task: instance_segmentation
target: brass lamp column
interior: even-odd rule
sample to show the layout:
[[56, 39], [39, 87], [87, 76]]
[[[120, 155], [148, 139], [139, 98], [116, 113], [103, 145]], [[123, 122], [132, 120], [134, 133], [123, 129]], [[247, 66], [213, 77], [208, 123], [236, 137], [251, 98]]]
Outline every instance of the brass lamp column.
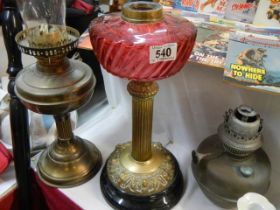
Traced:
[[[133, 81], [128, 84], [128, 90], [132, 97], [133, 121], [132, 144], [128, 143], [117, 146], [115, 150], [108, 160], [107, 165], [107, 175], [112, 183], [117, 187], [129, 193], [140, 196], [145, 200], [145, 196], [149, 196], [160, 193], [170, 186], [174, 181], [174, 177], [178, 178], [178, 182], [182, 182], [181, 172], [178, 170], [176, 161], [172, 154], [168, 151], [159, 143], [151, 143], [152, 129], [153, 107], [153, 99], [158, 90], [158, 86], [156, 82], [139, 82]], [[177, 187], [178, 195], [182, 189], [182, 185]]]
[[101, 177], [101, 186], [103, 194], [113, 207], [117, 209], [128, 210], [137, 209], [141, 210], [156, 209], [169, 209], [179, 201], [183, 191], [183, 178], [177, 162], [173, 155], [159, 143], [152, 143], [151, 139], [152, 135], [153, 109], [153, 100], [159, 89], [157, 83], [153, 81], [152, 82], [130, 81], [127, 88], [132, 97], [132, 142], [118, 145], [107, 161], [106, 165], [103, 170]]
[[122, 8], [122, 13], [103, 16], [93, 20], [90, 26], [90, 35], [93, 48], [100, 62], [106, 70], [115, 75], [130, 80], [127, 88], [132, 98], [132, 142], [118, 145], [108, 159], [101, 175], [101, 189], [105, 198], [114, 209], [127, 210], [167, 210], [172, 208], [180, 199], [183, 193], [184, 184], [182, 175], [176, 158], [159, 143], [152, 142], [153, 100], [159, 89], [156, 80], [166, 78], [180, 71], [189, 56], [193, 46], [196, 35], [196, 30], [192, 24], [186, 20], [163, 13], [162, 6], [156, 3], [139, 1], [125, 4]]
[[35, 112], [54, 116], [57, 128], [57, 138], [40, 156], [37, 167], [39, 176], [47, 185], [58, 187], [69, 187], [78, 185], [88, 180], [96, 174], [101, 165], [101, 155], [98, 149], [90, 142], [73, 135], [69, 112], [75, 110], [87, 102], [93, 94], [96, 81], [91, 69], [85, 64], [79, 61], [69, 59], [65, 56], [77, 46], [79, 35], [78, 31], [72, 28], [60, 25], [43, 24], [27, 29], [21, 32], [15, 37], [20, 50], [24, 53], [34, 56], [38, 59], [36, 63], [24, 68], [17, 77], [15, 91], [18, 97], [27, 108]]
[[128, 90], [132, 97], [132, 112], [133, 116], [132, 137], [132, 151], [131, 155], [136, 161], [143, 162], [151, 159], [152, 155], [152, 144], [151, 140], [152, 134], [153, 109], [153, 97], [157, 94], [158, 90], [158, 86], [156, 82], [137, 82], [133, 81], [128, 84]]

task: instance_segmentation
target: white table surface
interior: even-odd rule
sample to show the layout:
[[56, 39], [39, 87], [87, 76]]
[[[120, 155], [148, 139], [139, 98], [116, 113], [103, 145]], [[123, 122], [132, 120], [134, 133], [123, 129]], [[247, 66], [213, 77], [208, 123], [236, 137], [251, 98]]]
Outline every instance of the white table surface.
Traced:
[[[191, 151], [197, 148], [198, 144], [208, 136], [215, 133], [218, 126], [222, 121], [224, 112], [229, 108], [234, 108], [241, 104], [247, 104], [253, 106], [261, 115], [264, 120], [264, 132], [265, 143], [264, 148], [270, 158], [272, 165], [272, 170], [271, 185], [266, 197], [280, 210], [280, 171], [279, 167], [280, 155], [280, 131], [279, 127], [280, 123], [280, 97], [250, 91], [230, 86], [222, 81], [222, 72], [215, 69], [207, 69], [203, 66], [194, 64], [190, 64], [183, 69], [180, 73], [173, 77], [159, 82], [160, 87], [160, 91], [155, 100], [154, 113], [153, 140], [162, 142], [176, 157], [180, 165], [186, 183], [186, 189], [183, 196], [180, 201], [173, 209], [178, 210], [221, 210], [206, 198], [195, 181], [190, 168], [191, 158]], [[103, 158], [103, 164], [113, 150], [116, 144], [131, 140], [131, 108], [130, 97], [126, 91], [126, 81], [122, 80], [103, 72], [105, 84], [109, 102], [109, 105], [103, 109], [85, 124], [75, 130], [76, 134], [95, 143], [97, 147], [101, 150]], [[112, 209], [105, 201], [100, 190], [99, 177], [100, 179], [100, 171], [95, 177], [86, 183], [73, 188], [64, 189], [60, 189], [61, 191], [85, 210], [107, 210]], [[4, 188], [7, 183], [11, 182], [15, 183], [12, 170], [4, 176], [1, 176], [0, 189]], [[173, 144], [168, 144], [171, 140]]]

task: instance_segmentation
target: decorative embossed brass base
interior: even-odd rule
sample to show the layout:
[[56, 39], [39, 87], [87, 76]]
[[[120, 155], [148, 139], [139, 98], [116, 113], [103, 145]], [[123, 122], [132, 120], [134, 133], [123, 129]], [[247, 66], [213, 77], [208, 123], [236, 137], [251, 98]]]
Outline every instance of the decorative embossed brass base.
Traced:
[[[27, 108], [35, 112], [45, 114], [54, 115], [57, 128], [57, 138], [53, 144], [43, 152], [38, 162], [38, 172], [43, 181], [49, 185], [59, 187], [71, 187], [83, 183], [95, 175], [101, 167], [101, 155], [97, 148], [91, 143], [73, 135], [70, 121], [69, 112], [77, 109], [87, 102], [93, 94], [96, 81], [91, 68], [85, 64], [79, 61], [69, 59], [65, 56], [77, 46], [79, 34], [76, 30], [69, 27], [54, 25], [49, 25], [46, 27], [36, 27], [20, 32], [16, 38], [18, 44], [21, 51], [27, 54], [35, 56], [38, 59], [36, 63], [26, 67], [16, 78], [16, 86], [15, 91], [18, 97]], [[49, 40], [50, 43], [46, 46], [41, 46], [45, 39], [42, 28], [51, 30], [53, 36], [67, 35], [67, 40], [62, 37], [56, 37], [56, 39]], [[39, 36], [30, 41], [27, 36], [31, 30], [34, 36]], [[63, 31], [63, 33], [55, 33], [58, 31]], [[61, 42], [55, 40], [61, 40], [65, 40]]]
[[115, 209], [128, 210], [170, 209], [173, 206], [180, 200], [183, 190], [183, 178], [177, 162], [173, 155], [159, 143], [151, 143], [152, 129], [153, 107], [153, 99], [158, 91], [158, 86], [156, 82], [139, 82], [133, 81], [128, 84], [128, 91], [133, 96], [132, 103], [133, 113], [132, 111], [133, 122], [132, 143], [128, 143], [117, 145], [115, 150], [108, 159], [101, 176], [101, 188], [105, 198]]
[[101, 183], [101, 189], [105, 198], [114, 209], [121, 210], [169, 210], [179, 201], [183, 193], [184, 188], [184, 184], [181, 172], [178, 164], [174, 156], [159, 143], [152, 144], [152, 150], [154, 158], [153, 157], [149, 160], [142, 162], [135, 161], [131, 156], [131, 144], [127, 143], [126, 144], [118, 145], [108, 160], [102, 172], [100, 181]]
[[118, 145], [115, 150], [109, 158], [107, 164], [107, 173], [109, 178], [113, 185], [128, 193], [141, 196], [145, 196], [155, 194], [164, 191], [167, 187], [171, 185], [173, 181], [175, 173], [175, 167], [174, 160], [170, 152], [165, 149], [160, 143], [154, 143], [152, 146], [152, 156], [149, 160], [141, 162], [135, 160], [131, 155], [131, 144], [130, 143]]

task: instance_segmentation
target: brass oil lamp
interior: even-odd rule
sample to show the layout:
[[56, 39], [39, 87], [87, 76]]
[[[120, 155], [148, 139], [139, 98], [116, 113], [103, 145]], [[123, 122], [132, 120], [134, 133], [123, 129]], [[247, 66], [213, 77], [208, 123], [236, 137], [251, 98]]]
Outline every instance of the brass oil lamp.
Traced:
[[117, 76], [130, 80], [127, 88], [132, 98], [132, 142], [117, 145], [114, 151], [108, 159], [101, 175], [101, 189], [105, 198], [114, 209], [128, 210], [171, 209], [181, 198], [184, 186], [182, 175], [176, 157], [159, 143], [152, 141], [153, 100], [159, 89], [155, 80], [164, 79], [180, 71], [185, 64], [192, 50], [196, 36], [196, 28], [187, 20], [167, 14], [163, 14], [162, 6], [158, 3], [148, 2], [131, 2], [124, 5], [121, 13], [106, 15], [93, 20], [90, 26], [90, 36], [94, 51], [101, 65], [109, 72]]
[[42, 1], [34, 0], [18, 0], [18, 4], [27, 29], [20, 32], [16, 37], [19, 48], [23, 53], [33, 56], [37, 58], [37, 62], [24, 68], [17, 77], [15, 91], [22, 103], [29, 109], [35, 112], [54, 116], [57, 128], [57, 138], [41, 155], [38, 161], [37, 168], [39, 176], [46, 184], [57, 187], [69, 187], [81, 184], [94, 176], [98, 171], [101, 166], [101, 155], [95, 145], [74, 135], [72, 131], [69, 112], [77, 109], [87, 102], [93, 94], [96, 81], [91, 69], [85, 64], [76, 60], [69, 59], [65, 56], [77, 47], [79, 35], [78, 31], [72, 28], [65, 26], [65, 1], [55, 0]]
[[224, 208], [232, 208], [236, 207], [237, 200], [245, 194], [249, 192], [253, 192], [261, 194], [265, 194], [270, 186], [271, 165], [269, 159], [265, 152], [261, 148], [263, 141], [261, 132], [262, 130], [262, 121], [259, 114], [249, 106], [242, 105], [233, 110], [226, 111], [224, 123], [218, 127], [218, 134], [206, 138], [199, 146], [197, 151], [193, 151], [193, 158], [192, 165], [193, 173], [200, 187], [207, 197], [216, 204]]

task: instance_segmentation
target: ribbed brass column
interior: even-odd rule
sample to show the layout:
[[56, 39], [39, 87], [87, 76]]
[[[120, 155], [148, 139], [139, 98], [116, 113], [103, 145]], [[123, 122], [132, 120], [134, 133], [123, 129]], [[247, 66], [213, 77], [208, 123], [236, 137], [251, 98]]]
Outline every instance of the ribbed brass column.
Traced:
[[151, 148], [152, 144], [151, 140], [152, 134], [153, 110], [153, 101], [154, 97], [158, 91], [158, 86], [156, 82], [141, 82], [131, 81], [128, 85], [128, 92], [133, 96], [132, 103], [132, 116], [133, 120], [132, 131], [132, 156], [135, 160], [140, 161], [146, 161], [150, 159], [152, 155], [152, 150]]
[[72, 127], [71, 124], [70, 115], [68, 112], [67, 114], [58, 116], [54, 116], [56, 124], [57, 130], [58, 141], [59, 140], [71, 140], [73, 137]]

